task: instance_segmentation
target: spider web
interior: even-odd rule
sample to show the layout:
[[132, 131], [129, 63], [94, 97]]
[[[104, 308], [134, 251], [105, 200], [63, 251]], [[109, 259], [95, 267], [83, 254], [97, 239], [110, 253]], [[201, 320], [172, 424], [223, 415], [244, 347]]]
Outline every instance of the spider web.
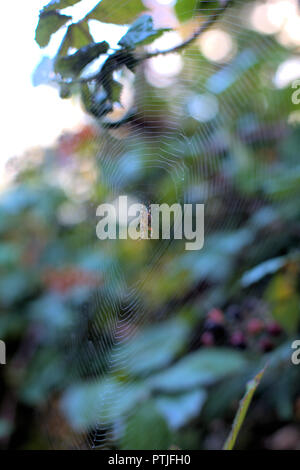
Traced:
[[[223, 129], [235, 129], [241, 110], [249, 109], [254, 110], [248, 118], [254, 133], [240, 137], [246, 142], [250, 142], [253, 137], [259, 144], [268, 143], [269, 133], [256, 116], [261, 115], [262, 102], [253, 102], [253, 96], [257, 96], [257, 79], [254, 69], [261, 60], [274, 72], [280, 60], [276, 54], [278, 47], [273, 38], [254, 34], [242, 21], [240, 7], [244, 2], [238, 2], [234, 8], [230, 8], [214, 27], [220, 28], [239, 40], [239, 45], [233, 56], [220, 65], [205, 59], [199, 52], [198, 46], [191, 46], [181, 54], [183, 66], [170, 85], [155, 89], [156, 98], [168, 96], [168, 105], [164, 113], [158, 99], [152, 101], [151, 88], [145, 85], [145, 71], [150, 64], [145, 63], [137, 73], [134, 84], [136, 112], [124, 137], [121, 130], [99, 132], [98, 144], [98, 159], [102, 182], [107, 190], [107, 202], [115, 201], [120, 195], [127, 195], [136, 202], [161, 204], [165, 202], [202, 203], [208, 208], [217, 198], [227, 201], [229, 212], [222, 220], [208, 215], [205, 220], [205, 237], [216, 231], [234, 230], [237, 226], [236, 217], [247, 210], [247, 199], [234, 198], [229, 181], [215, 176], [226, 171], [226, 164], [235, 165], [228, 155], [230, 134]], [[139, 331], [151, 323], [153, 309], [145, 295], [145, 289], [152, 280], [159, 276], [164, 267], [184, 254], [184, 240], [138, 241], [134, 243], [148, 244], [145, 263], [136, 262], [140, 249], [121, 262], [118, 254], [120, 240], [105, 241], [104, 255], [110, 262], [98, 269], [103, 279], [103, 285], [94, 295], [92, 301], [83, 314], [84, 329], [77, 335], [72, 349], [78, 365], [78, 377], [88, 377], [89, 383], [96, 383], [120, 376], [121, 372], [126, 370], [132, 358], [124, 346]], [[94, 414], [99, 416], [97, 424], [88, 435], [87, 442], [90, 447], [110, 448], [111, 443], [124, 424], [120, 416], [110, 416], [111, 410], [119, 410], [119, 403], [125, 399], [108, 385], [95, 402]], [[213, 119], [196, 123], [193, 135], [189, 136], [182, 124], [186, 111], [186, 103], [197, 95], [213, 97], [218, 106], [218, 111]], [[250, 180], [271, 178], [262, 163], [252, 168]], [[197, 262], [201, 267], [201, 258], [205, 253], [205, 245], [202, 251], [194, 252], [187, 259], [189, 263]], [[156, 314], [159, 321], [170, 318], [170, 305], [166, 305]], [[130, 376], [123, 376], [122, 382], [130, 392], [135, 386]], [[169, 184], [165, 192], [158, 190], [156, 182], [165, 179]], [[182, 300], [174, 298], [171, 308], [172, 312], [182, 308]], [[100, 240], [95, 240], [95, 253], [102, 249]], [[141, 170], [148, 174], [148, 179], [136, 177]], [[280, 103], [280, 112], [283, 117], [287, 114]], [[118, 8], [118, 2], [111, 2], [111, 8]], [[92, 362], [94, 373], [90, 376], [90, 362]], [[78, 447], [78, 440], [74, 438], [73, 446]], [[204, 12], [198, 10], [195, 19]], [[77, 348], [82, 353], [76, 355]]]

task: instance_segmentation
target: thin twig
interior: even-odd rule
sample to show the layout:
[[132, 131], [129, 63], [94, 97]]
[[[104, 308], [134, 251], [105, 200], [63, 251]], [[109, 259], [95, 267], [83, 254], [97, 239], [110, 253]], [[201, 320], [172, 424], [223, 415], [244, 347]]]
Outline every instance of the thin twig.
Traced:
[[[140, 63], [151, 58], [156, 57], [160, 55], [167, 55], [167, 54], [179, 52], [184, 49], [192, 43], [202, 34], [208, 30], [219, 18], [222, 15], [232, 2], [234, 0], [225, 0], [221, 7], [204, 22], [200, 26], [188, 39], [184, 41], [180, 44], [171, 48], [164, 50], [159, 50], [147, 53], [136, 60]], [[56, 80], [56, 83], [73, 85], [74, 84], [81, 84], [90, 82], [96, 80], [98, 80], [101, 75], [102, 69], [96, 73], [85, 78], [78, 79], [70, 81]], [[116, 62], [115, 67], [111, 70], [112, 72], [118, 70], [123, 64]], [[111, 58], [114, 54], [110, 56]]]
[[180, 44], [176, 46], [162, 51], [158, 50], [159, 51], [150, 52], [141, 59], [144, 60], [161, 55], [166, 55], [166, 54], [178, 52], [185, 48], [195, 41], [198, 37], [209, 29], [218, 19], [225, 11], [228, 7], [232, 0], [226, 0], [222, 6], [203, 23], [202, 23], [198, 29], [196, 29], [192, 36]]

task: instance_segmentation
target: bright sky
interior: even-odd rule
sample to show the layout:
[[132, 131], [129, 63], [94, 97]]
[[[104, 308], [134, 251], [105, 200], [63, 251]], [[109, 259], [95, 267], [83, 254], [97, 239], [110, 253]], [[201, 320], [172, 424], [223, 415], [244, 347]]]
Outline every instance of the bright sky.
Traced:
[[[11, 156], [22, 154], [26, 149], [34, 146], [51, 144], [63, 130], [73, 128], [84, 120], [85, 116], [78, 105], [74, 105], [71, 100], [63, 100], [59, 98], [57, 90], [48, 86], [33, 87], [31, 77], [34, 70], [44, 55], [54, 56], [65, 32], [65, 27], [53, 36], [48, 47], [41, 50], [35, 41], [34, 37], [40, 9], [46, 4], [48, 0], [33, 0], [29, 2], [22, 0], [8, 0], [3, 6], [0, 18], [0, 38], [2, 46], [1, 57], [2, 70], [1, 81], [1, 117], [3, 121], [0, 148], [1, 155], [0, 162], [0, 181], [3, 176], [3, 169], [6, 162]], [[95, 21], [90, 21], [90, 29], [96, 41], [107, 40], [114, 48], [119, 39], [126, 31], [126, 27], [115, 26], [108, 24], [102, 24], [99, 31], [99, 23]], [[97, 4], [99, 0], [83, 0], [74, 6], [63, 10], [64, 14], [71, 14], [76, 22]], [[158, 0], [158, 3], [171, 4], [173, 0]]]
[[[33, 71], [44, 55], [53, 56], [57, 50], [65, 30], [55, 34], [48, 47], [41, 50], [34, 40], [35, 30], [40, 9], [46, 4], [46, 0], [33, 0], [29, 2], [22, 0], [8, 0], [3, 6], [0, 18], [1, 62], [2, 67], [1, 82], [1, 110], [2, 128], [0, 148], [1, 153], [0, 164], [0, 180], [3, 175], [3, 168], [8, 158], [20, 154], [25, 150], [33, 146], [51, 144], [58, 135], [65, 129], [72, 128], [84, 120], [84, 115], [79, 106], [74, 105], [70, 100], [63, 100], [59, 98], [57, 90], [48, 86], [33, 87], [31, 77]], [[84, 0], [70, 9], [63, 10], [67, 14], [71, 11], [76, 21], [81, 18], [100, 0]], [[101, 40], [105, 37], [113, 45], [122, 34], [118, 29], [117, 33], [111, 25], [104, 25], [101, 29], [101, 34], [99, 38], [99, 27], [94, 35], [96, 40]], [[90, 24], [93, 33], [95, 24]]]

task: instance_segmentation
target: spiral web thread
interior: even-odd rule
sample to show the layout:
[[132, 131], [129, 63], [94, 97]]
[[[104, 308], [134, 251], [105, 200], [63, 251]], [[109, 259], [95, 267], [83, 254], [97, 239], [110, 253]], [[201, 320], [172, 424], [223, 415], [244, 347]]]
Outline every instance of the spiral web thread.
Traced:
[[[273, 68], [274, 41], [266, 36], [254, 37], [241, 21], [239, 8], [229, 8], [214, 26], [242, 38], [245, 45], [249, 36], [251, 43], [216, 70], [215, 65], [202, 59], [195, 46], [187, 48], [183, 54], [184, 67], [170, 86], [156, 90], [157, 94], [170, 93], [170, 105], [164, 121], [164, 135], [158, 117], [162, 114], [158, 104], [152, 103], [144, 94], [142, 102], [136, 101], [137, 112], [130, 126], [130, 132], [124, 139], [115, 137], [113, 132], [108, 131], [104, 140], [100, 134], [97, 142], [99, 146], [98, 158], [102, 181], [108, 189], [111, 202], [128, 191], [128, 181], [121, 170], [128, 162], [134, 166], [136, 157], [143, 147], [143, 165], [147, 171], [171, 177], [176, 201], [182, 203], [195, 202], [207, 204], [215, 196], [227, 199], [230, 206], [230, 216], [223, 221], [205, 219], [205, 236], [217, 230], [228, 230], [236, 228], [235, 215], [244, 211], [244, 203], [240, 198], [236, 201], [232, 198], [226, 181], [216, 181], [211, 177], [224, 166], [228, 145], [225, 137], [221, 144], [214, 137], [229, 123], [235, 124], [240, 109], [245, 109], [250, 104], [259, 111], [261, 103], [252, 103], [256, 87], [256, 77], [252, 70], [261, 58]], [[154, 246], [151, 241], [151, 261], [143, 267], [142, 272], [135, 272], [133, 285], [128, 282], [129, 276], [125, 266], [114, 262], [105, 271], [104, 284], [95, 295], [85, 318], [90, 319], [90, 332], [80, 333], [75, 342], [75, 349], [83, 340], [86, 350], [85, 359], [77, 358], [79, 376], [85, 376], [87, 360], [95, 363], [95, 375], [90, 381], [98, 382], [106, 377], [110, 377], [127, 368], [129, 359], [124, 352], [123, 346], [133, 337], [132, 330], [138, 331], [150, 323], [151, 307], [144, 302], [142, 287], [161, 270], [175, 240], [162, 240]], [[219, 113], [214, 120], [199, 125], [192, 138], [186, 136], [181, 123], [188, 90], [192, 90], [196, 94], [211, 93], [218, 99]], [[95, 413], [100, 412], [102, 417], [87, 439], [89, 447], [107, 448], [115, 430], [107, 431], [108, 416], [102, 414], [102, 403], [109, 403], [111, 392], [109, 388], [95, 406]], [[133, 195], [146, 204], [152, 188], [137, 187]], [[234, 87], [234, 93], [229, 88], [222, 94], [225, 83], [231, 75], [239, 76], [239, 85]], [[256, 137], [261, 144], [267, 141], [267, 137], [259, 122], [253, 122], [254, 127], [258, 129]], [[119, 241], [111, 240], [106, 245], [107, 253], [114, 254]], [[143, 90], [143, 78], [138, 72], [134, 87]], [[261, 177], [265, 170], [261, 166], [254, 170], [251, 178]], [[91, 337], [97, 351], [96, 356], [90, 346], [90, 342], [86, 335]], [[116, 408], [119, 397], [113, 394], [111, 405]], [[139, 125], [148, 116], [146, 133]], [[168, 315], [167, 308], [158, 315], [162, 321]], [[201, 259], [206, 247], [200, 251], [192, 256]], [[95, 251], [101, 249], [101, 242], [95, 239]], [[111, 9], [118, 8], [118, 0], [112, 0]], [[130, 379], [126, 378], [126, 386], [129, 390], [133, 385]], [[164, 203], [162, 194], [159, 198], [150, 203]], [[174, 311], [180, 305], [175, 302], [171, 305]], [[204, 80], [195, 83], [196, 76], [201, 76]], [[73, 446], [78, 447], [78, 438], [74, 439]], [[201, 194], [196, 193], [198, 187], [202, 188]], [[202, 14], [199, 10], [195, 18]], [[285, 116], [285, 109], [280, 112]]]

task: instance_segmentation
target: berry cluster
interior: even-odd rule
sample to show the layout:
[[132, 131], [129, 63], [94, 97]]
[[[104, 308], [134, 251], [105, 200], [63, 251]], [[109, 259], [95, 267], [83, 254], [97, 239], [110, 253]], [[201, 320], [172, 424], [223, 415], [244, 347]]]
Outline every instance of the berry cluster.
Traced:
[[231, 305], [223, 311], [216, 308], [211, 309], [207, 314], [201, 329], [200, 338], [201, 345], [206, 347], [222, 345], [242, 349], [247, 349], [252, 351], [264, 353], [272, 351], [282, 339], [283, 332], [279, 324], [270, 318], [265, 309], [246, 309], [245, 307], [237, 305]]

